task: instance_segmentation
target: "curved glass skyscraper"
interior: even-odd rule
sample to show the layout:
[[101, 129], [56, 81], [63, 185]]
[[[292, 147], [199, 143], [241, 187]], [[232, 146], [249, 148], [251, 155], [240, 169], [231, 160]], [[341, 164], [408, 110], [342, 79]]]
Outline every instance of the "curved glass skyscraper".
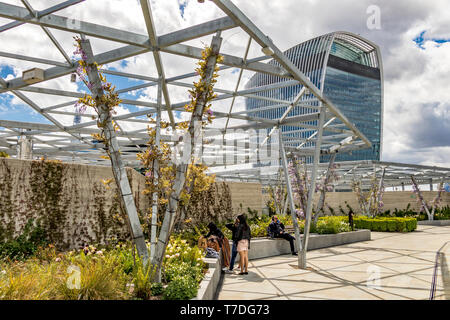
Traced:
[[[381, 160], [381, 149], [383, 118], [383, 75], [381, 54], [378, 46], [360, 36], [345, 32], [334, 32], [310, 40], [300, 44], [286, 51], [286, 55], [322, 92], [373, 144], [372, 149], [357, 150], [349, 154], [338, 154], [336, 161], [371, 160]], [[282, 116], [287, 107], [282, 105], [277, 106], [277, 100], [292, 101], [301, 89], [301, 85], [289, 85], [288, 80], [267, 74], [255, 74], [245, 86], [249, 88], [278, 84], [278, 89], [257, 93], [260, 98], [246, 98], [246, 108], [248, 113], [261, 118], [277, 119]], [[283, 126], [282, 131], [287, 145], [298, 146], [298, 142], [289, 142], [291, 137], [306, 139], [315, 131], [311, 130], [300, 130], [294, 126]], [[299, 115], [317, 108], [319, 101], [310, 94], [305, 94], [298, 106], [291, 111], [290, 116]], [[336, 135], [336, 133], [324, 131], [323, 145], [327, 145], [327, 136]], [[272, 60], [268, 64], [279, 65], [276, 61]], [[287, 86], [282, 86], [285, 81]]]

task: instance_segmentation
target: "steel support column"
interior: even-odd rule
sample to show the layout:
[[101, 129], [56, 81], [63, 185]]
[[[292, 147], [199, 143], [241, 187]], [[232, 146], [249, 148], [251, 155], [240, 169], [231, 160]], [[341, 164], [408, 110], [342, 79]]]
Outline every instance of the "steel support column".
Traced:
[[[289, 176], [289, 168], [286, 154], [282, 137], [282, 134], [279, 134], [280, 151], [282, 163], [288, 194], [289, 203], [291, 210], [291, 216], [293, 223], [295, 235], [295, 239], [298, 245], [299, 252], [303, 252], [302, 243], [300, 233], [299, 224], [298, 226], [297, 216], [295, 212], [295, 205], [292, 187]], [[299, 253], [298, 258], [298, 264], [300, 268], [300, 259], [301, 255]]]
[[[128, 217], [131, 229], [132, 236], [139, 254], [143, 260], [145, 266], [149, 259], [148, 252], [133, 196], [126, 171], [123, 163], [115, 130], [113, 125], [109, 108], [104, 105], [98, 106], [99, 117], [98, 122], [104, 124], [105, 137], [108, 141], [110, 158], [114, 176], [117, 186], [121, 196], [122, 203]], [[89, 40], [81, 39], [81, 47], [87, 57], [87, 64], [91, 67], [87, 69], [89, 80], [92, 85], [92, 96], [97, 99], [104, 95], [102, 84], [97, 67], [94, 63], [95, 62], [93, 52]]]
[[[186, 177], [188, 169], [195, 147], [196, 138], [200, 134], [199, 129], [197, 124], [201, 122], [206, 105], [206, 91], [198, 98], [197, 103], [191, 117], [188, 130], [191, 140], [190, 155], [186, 162], [183, 162], [177, 166], [175, 179], [172, 193], [170, 195], [167, 207], [161, 228], [152, 265], [155, 266], [157, 275], [161, 267], [168, 241], [178, 208], [181, 192], [185, 185]], [[222, 43], [222, 39], [219, 31], [213, 38], [211, 44], [213, 55], [209, 56], [206, 62], [206, 68], [204, 80], [206, 86], [210, 85], [214, 74], [220, 49]]]
[[[158, 203], [158, 193], [157, 191], [152, 194], [152, 204], [151, 227], [151, 238], [150, 257], [151, 261], [153, 260], [155, 253], [157, 242]], [[158, 106], [157, 111], [156, 124], [155, 131], [156, 129], [155, 143], [158, 148], [160, 148], [161, 134], [160, 135], [161, 126], [162, 92], [162, 86], [161, 81], [158, 83], [157, 102]], [[155, 159], [153, 165], [153, 182], [156, 187], [158, 185], [159, 173], [159, 163], [158, 159]]]
[[323, 129], [325, 118], [326, 109], [323, 106], [320, 110], [320, 114], [318, 124], [317, 139], [315, 147], [313, 162], [313, 166], [311, 174], [311, 182], [309, 188], [309, 192], [308, 196], [307, 207], [305, 217], [305, 223], [303, 243], [303, 249], [299, 255], [299, 268], [306, 269], [306, 255], [309, 237], [309, 234], [311, 222], [312, 209], [313, 205], [313, 200], [316, 184], [317, 170], [319, 165], [320, 159], [320, 153], [322, 137], [323, 133]]

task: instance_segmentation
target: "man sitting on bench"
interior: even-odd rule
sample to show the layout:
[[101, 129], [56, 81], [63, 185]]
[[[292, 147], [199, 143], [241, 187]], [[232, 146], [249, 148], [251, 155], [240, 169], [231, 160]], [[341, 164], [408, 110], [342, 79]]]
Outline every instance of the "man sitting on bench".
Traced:
[[285, 232], [285, 228], [283, 224], [278, 218], [276, 215], [272, 217], [272, 221], [269, 225], [268, 229], [269, 235], [272, 238], [282, 238], [290, 242], [290, 246], [292, 255], [298, 255], [295, 251], [294, 242], [295, 238], [291, 235]]

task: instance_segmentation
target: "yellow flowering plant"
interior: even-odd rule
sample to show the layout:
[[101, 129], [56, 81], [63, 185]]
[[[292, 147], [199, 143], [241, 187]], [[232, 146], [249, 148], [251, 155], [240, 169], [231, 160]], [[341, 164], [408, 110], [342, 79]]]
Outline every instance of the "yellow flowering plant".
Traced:
[[[150, 196], [157, 191], [158, 194], [158, 212], [164, 211], [168, 201], [169, 197], [173, 190], [176, 173], [176, 167], [171, 158], [172, 154], [169, 144], [162, 141], [157, 146], [156, 135], [156, 120], [150, 116], [149, 122], [154, 126], [149, 125], [147, 130], [149, 138], [146, 150], [138, 154], [137, 156], [145, 170], [146, 182], [146, 187], [143, 193]], [[206, 47], [202, 52], [202, 58], [197, 64], [196, 73], [201, 77], [198, 81], [193, 83], [193, 89], [189, 90], [190, 103], [184, 107], [185, 111], [192, 113], [195, 109], [198, 103], [198, 99], [206, 93], [206, 106], [203, 111], [202, 127], [212, 122], [214, 118], [210, 103], [216, 96], [213, 91], [214, 85], [217, 81], [219, 67], [216, 66], [211, 81], [207, 84], [206, 77], [207, 61], [210, 56], [213, 55], [212, 48]], [[206, 175], [207, 166], [203, 164], [197, 164], [192, 160], [188, 167], [185, 183], [185, 187], [180, 195], [180, 208], [187, 206], [193, 194], [202, 192], [209, 189], [215, 181], [215, 175]], [[189, 121], [177, 123], [175, 129], [185, 131], [189, 129]], [[160, 121], [161, 130], [169, 128], [169, 123], [165, 121]], [[149, 221], [152, 214], [152, 206], [150, 206], [146, 221]], [[155, 176], [154, 167], [157, 160], [158, 164], [157, 181]], [[223, 61], [223, 56], [218, 55], [217, 62]], [[144, 222], [144, 230], [147, 228]]]

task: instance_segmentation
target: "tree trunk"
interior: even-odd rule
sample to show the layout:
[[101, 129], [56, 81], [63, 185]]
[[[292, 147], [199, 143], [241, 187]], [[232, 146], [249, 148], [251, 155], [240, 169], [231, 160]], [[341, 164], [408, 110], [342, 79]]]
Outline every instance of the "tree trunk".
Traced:
[[381, 200], [382, 195], [384, 191], [383, 190], [383, 185], [384, 181], [385, 173], [386, 168], [384, 167], [382, 171], [382, 175], [380, 179], [378, 191], [376, 198], [377, 207], [376, 214], [374, 214], [374, 217], [379, 214], [381, 213], [379, 204]]
[[428, 220], [430, 221], [434, 220], [434, 218], [431, 214], [425, 201], [422, 196], [418, 186], [413, 176], [411, 176], [411, 179], [417, 191], [416, 191], [418, 198], [419, 196], [419, 201], [421, 202], [422, 206], [426, 212], [427, 216], [428, 216]]
[[438, 200], [441, 196], [443, 190], [443, 186], [444, 180], [443, 178], [438, 187], [438, 193], [434, 200], [433, 199], [433, 203], [431, 215], [433, 218], [434, 220], [434, 215]]

